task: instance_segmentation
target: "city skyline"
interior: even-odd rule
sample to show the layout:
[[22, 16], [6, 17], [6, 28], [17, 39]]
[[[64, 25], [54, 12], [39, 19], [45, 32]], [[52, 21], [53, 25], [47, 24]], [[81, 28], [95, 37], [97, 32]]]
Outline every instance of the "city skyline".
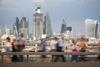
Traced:
[[[65, 18], [66, 22], [69, 26], [73, 27], [73, 32], [76, 34], [81, 33], [79, 34], [84, 34], [85, 30], [85, 22], [84, 24], [85, 19], [86, 19], [90, 18], [88, 19], [100, 20], [100, 12], [99, 14], [100, 10], [100, 0], [42, 0], [41, 3], [42, 1], [41, 5], [42, 11], [43, 13], [47, 12], [49, 13], [52, 24], [51, 24], [53, 29], [53, 33], [54, 32], [60, 33], [61, 29], [62, 19]], [[31, 30], [32, 28], [32, 26], [31, 26], [33, 22], [33, 14], [36, 7], [35, 6], [35, 1], [33, 0], [0, 0], [0, 26], [6, 25], [4, 24], [10, 25], [16, 22], [16, 17], [22, 18], [20, 17], [25, 17], [27, 18], [30, 25], [29, 24]]]

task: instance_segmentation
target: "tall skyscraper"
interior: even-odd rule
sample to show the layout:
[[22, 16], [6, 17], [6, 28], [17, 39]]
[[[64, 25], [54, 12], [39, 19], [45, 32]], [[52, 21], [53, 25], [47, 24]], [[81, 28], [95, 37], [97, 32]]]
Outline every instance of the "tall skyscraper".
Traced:
[[2, 27], [1, 25], [1, 37], [4, 33], [5, 35], [5, 26]]
[[43, 33], [48, 35], [52, 35], [52, 29], [51, 24], [50, 17], [47, 13], [44, 17], [44, 29]]
[[27, 22], [26, 17], [22, 17], [22, 20], [21, 18], [19, 29], [20, 27], [20, 33], [23, 33], [24, 37], [27, 38], [28, 38], [29, 33], [28, 30], [28, 20]]
[[1, 28], [0, 26], [0, 37], [2, 35]]
[[95, 39], [97, 36], [97, 34], [98, 30], [97, 32], [98, 28], [98, 24], [97, 20], [90, 19], [86, 19], [85, 22], [85, 36], [88, 38], [94, 37]]
[[17, 37], [18, 35], [18, 30], [15, 23], [14, 25], [13, 23], [11, 30], [12, 30], [11, 33]]
[[72, 27], [68, 26], [67, 28], [68, 29], [66, 30], [71, 32], [72, 31]]
[[43, 31], [44, 19], [43, 13], [41, 12], [41, 8], [39, 7], [37, 7], [34, 14], [33, 13], [34, 19], [33, 18], [34, 22], [34, 27], [35, 25], [34, 29], [35, 27], [34, 32], [34, 36], [38, 39], [43, 35]]
[[98, 20], [98, 31], [97, 35], [100, 40], [100, 22]]
[[11, 35], [11, 29], [6, 26], [5, 27], [5, 32], [7, 35]]
[[34, 35], [36, 39], [40, 39], [43, 35], [52, 35], [51, 23], [50, 18], [48, 14], [45, 14], [41, 12], [41, 0], [36, 0], [35, 2], [36, 10], [35, 8], [35, 13], [33, 15], [33, 22], [34, 20], [33, 24], [34, 28], [33, 26], [33, 33], [34, 31], [33, 35]]
[[96, 24], [95, 35], [96, 38], [99, 38], [98, 34], [99, 32], [98, 28], [99, 30], [99, 22], [96, 22]]
[[61, 33], [66, 33], [67, 29], [67, 27], [65, 19], [63, 19], [61, 29]]
[[17, 30], [17, 34], [19, 34], [19, 28], [20, 22], [18, 17], [16, 17], [16, 22], [14, 28], [15, 26]]

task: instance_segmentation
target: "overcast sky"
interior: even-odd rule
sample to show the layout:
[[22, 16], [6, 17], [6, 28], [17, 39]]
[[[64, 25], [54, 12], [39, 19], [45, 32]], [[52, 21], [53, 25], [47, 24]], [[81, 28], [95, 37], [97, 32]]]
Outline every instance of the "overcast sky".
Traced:
[[[84, 20], [88, 18], [90, 19], [99, 20], [100, 20], [100, 0], [41, 0], [41, 5], [42, 11], [43, 13], [48, 12], [50, 16], [52, 25], [53, 31], [58, 32], [56, 33], [60, 32], [61, 28], [60, 30], [62, 21], [63, 18], [67, 19], [66, 20], [66, 22], [68, 26], [72, 26], [73, 28], [73, 32], [75, 33], [79, 33], [83, 34], [84, 32]], [[27, 17], [27, 19], [30, 25], [30, 29], [31, 29], [33, 21], [33, 15], [35, 8], [36, 3], [34, 3], [38, 1], [36, 0], [37, 1], [33, 0], [0, 0], [0, 26], [2, 26], [6, 24], [9, 25], [15, 22], [15, 18], [18, 17], [19, 17], [20, 20], [22, 16]]]

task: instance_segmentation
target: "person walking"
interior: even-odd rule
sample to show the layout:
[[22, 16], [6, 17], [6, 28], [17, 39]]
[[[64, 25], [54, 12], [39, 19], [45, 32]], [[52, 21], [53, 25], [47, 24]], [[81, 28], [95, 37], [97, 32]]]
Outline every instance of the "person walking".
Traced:
[[[56, 46], [58, 42], [58, 38], [56, 37], [55, 37], [51, 39], [50, 48], [51, 46], [51, 52], [56, 52], [57, 50], [56, 51]], [[52, 55], [51, 60], [53, 62], [54, 62], [56, 55]]]
[[[64, 52], [63, 47], [64, 49], [64, 42], [63, 37], [60, 37], [57, 42], [56, 47], [56, 52]], [[56, 55], [55, 60], [54, 58], [54, 62], [56, 62], [60, 59], [58, 58], [62, 58], [62, 61], [65, 62], [65, 58], [64, 55]]]
[[[17, 40], [17, 46], [18, 50], [16, 51], [21, 52], [22, 52], [25, 47], [25, 39], [23, 33], [19, 34], [19, 36]], [[23, 55], [20, 55], [19, 57], [19, 61], [23, 61]]]
[[72, 54], [71, 61], [73, 62], [77, 62], [78, 60], [78, 48], [74, 39], [72, 39], [70, 45], [72, 46], [70, 46]]
[[[82, 39], [81, 39], [79, 43], [79, 46], [80, 52], [86, 52], [87, 46], [86, 42]], [[84, 55], [80, 55], [80, 56], [79, 60], [82, 61], [86, 61], [86, 57], [85, 59], [86, 56]]]
[[[18, 49], [16, 45], [16, 39], [13, 39], [12, 42], [12, 52], [17, 52]], [[17, 55], [13, 55], [12, 57], [12, 61], [15, 62], [19, 61], [18, 60], [18, 56]]]
[[[5, 52], [12, 52], [12, 48], [11, 41], [10, 37], [7, 37], [6, 40], [4, 47]], [[5, 63], [11, 63], [11, 55], [8, 53], [4, 55], [4, 59], [3, 57]]]

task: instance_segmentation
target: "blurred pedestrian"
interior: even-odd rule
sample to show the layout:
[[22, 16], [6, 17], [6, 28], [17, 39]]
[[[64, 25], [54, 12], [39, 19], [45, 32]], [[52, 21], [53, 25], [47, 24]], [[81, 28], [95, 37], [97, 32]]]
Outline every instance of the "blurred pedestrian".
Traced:
[[[12, 48], [11, 41], [10, 37], [7, 37], [6, 40], [4, 47], [5, 51], [6, 52], [12, 52]], [[11, 55], [8, 53], [5, 54], [4, 57], [4, 61], [7, 63], [11, 63]]]
[[[17, 52], [18, 50], [17, 46], [16, 45], [16, 39], [13, 39], [12, 42], [12, 52]], [[12, 58], [13, 63], [14, 62], [18, 61], [18, 56], [17, 55], [13, 55]]]
[[[47, 44], [46, 39], [41, 39], [40, 47], [42, 48], [41, 52], [46, 52], [46, 48]], [[46, 55], [42, 55], [42, 58], [46, 58]]]
[[[57, 43], [58, 39], [59, 38], [55, 37], [51, 39], [50, 48], [51, 46], [51, 52], [56, 52], [56, 45], [58, 42]], [[52, 55], [51, 61], [53, 62], [56, 56], [57, 55]]]
[[100, 60], [100, 41], [99, 39], [98, 43], [97, 43], [99, 47], [98, 52], [99, 52], [98, 57], [97, 59]]
[[[21, 33], [18, 38], [17, 40], [17, 44], [18, 52], [22, 52], [25, 47], [25, 39], [23, 33]], [[18, 61], [23, 61], [23, 55], [20, 55], [19, 58], [20, 60]]]
[[[63, 47], [64, 49], [64, 42], [63, 37], [60, 37], [57, 42], [56, 47], [56, 52], [64, 52]], [[56, 55], [55, 60], [54, 58], [54, 62], [56, 62], [60, 59], [58, 58], [62, 58], [62, 61], [65, 62], [65, 58], [64, 55]]]
[[71, 43], [69, 44], [72, 46], [70, 46], [72, 53], [71, 61], [73, 62], [77, 62], [78, 60], [78, 48], [74, 39], [71, 39]]
[[[86, 42], [82, 39], [81, 39], [79, 43], [79, 46], [80, 52], [86, 52], [87, 46]], [[80, 56], [79, 60], [82, 61], [86, 61], [86, 55], [80, 55]]]

